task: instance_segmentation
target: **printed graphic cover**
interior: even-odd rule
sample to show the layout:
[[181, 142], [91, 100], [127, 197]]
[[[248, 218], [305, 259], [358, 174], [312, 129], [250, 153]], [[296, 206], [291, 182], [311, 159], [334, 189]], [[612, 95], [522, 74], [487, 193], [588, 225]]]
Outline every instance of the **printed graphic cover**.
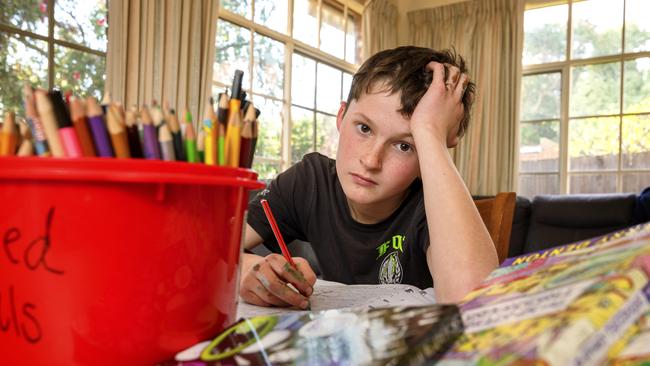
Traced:
[[177, 354], [174, 359], [161, 364], [165, 366], [170, 365], [330, 365], [419, 365], [434, 363], [462, 333], [463, 327], [458, 307], [454, 305], [428, 305], [415, 307], [393, 307], [370, 309], [346, 309], [315, 312], [297, 312], [242, 319], [213, 339], [200, 343]]
[[612, 234], [527, 255], [509, 260], [491, 274], [480, 287], [471, 292], [463, 301], [461, 309], [465, 332], [439, 364], [445, 366], [470, 364], [489, 365], [620, 365], [643, 364], [643, 358], [647, 358], [650, 342], [644, 349], [640, 342], [648, 342], [648, 314], [650, 310], [650, 224], [644, 224]]

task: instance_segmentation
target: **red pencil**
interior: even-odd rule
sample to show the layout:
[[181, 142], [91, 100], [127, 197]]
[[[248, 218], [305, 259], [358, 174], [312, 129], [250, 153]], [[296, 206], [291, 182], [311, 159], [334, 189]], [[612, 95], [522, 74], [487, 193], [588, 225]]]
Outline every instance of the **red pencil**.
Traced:
[[285, 243], [272, 213], [269, 205], [267, 199], [263, 199], [259, 202], [261, 202], [263, 208], [266, 216], [271, 226], [276, 239], [286, 260], [296, 269], [296, 266], [292, 259], [291, 255]]

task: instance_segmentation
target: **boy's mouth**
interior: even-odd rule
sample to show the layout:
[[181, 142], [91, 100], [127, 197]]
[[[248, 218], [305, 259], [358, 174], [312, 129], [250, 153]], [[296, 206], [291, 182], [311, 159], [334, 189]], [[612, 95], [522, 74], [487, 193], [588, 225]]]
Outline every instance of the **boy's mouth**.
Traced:
[[350, 173], [355, 183], [364, 186], [370, 186], [377, 185], [377, 184], [374, 180], [354, 173]]

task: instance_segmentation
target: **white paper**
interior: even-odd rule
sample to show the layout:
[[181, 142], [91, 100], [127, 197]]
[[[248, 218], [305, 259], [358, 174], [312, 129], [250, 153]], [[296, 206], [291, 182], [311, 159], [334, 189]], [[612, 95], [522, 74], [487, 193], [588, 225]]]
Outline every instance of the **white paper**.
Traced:
[[[391, 306], [415, 306], [435, 303], [433, 288], [422, 290], [414, 286], [401, 284], [381, 285], [349, 285], [318, 279], [314, 287], [314, 292], [310, 297], [311, 311], [316, 311], [345, 308], [363, 308], [367, 309]], [[239, 299], [237, 318], [245, 317], [247, 318], [259, 315], [269, 315], [302, 310], [292, 308], [262, 307], [249, 304]]]

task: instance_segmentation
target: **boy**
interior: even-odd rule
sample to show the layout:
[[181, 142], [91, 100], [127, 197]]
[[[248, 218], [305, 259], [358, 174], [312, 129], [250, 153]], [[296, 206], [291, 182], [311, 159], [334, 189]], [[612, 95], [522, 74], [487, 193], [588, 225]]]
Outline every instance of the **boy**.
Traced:
[[[450, 52], [437, 52], [430, 49], [410, 46], [380, 52], [368, 59], [354, 76], [347, 102], [342, 102], [337, 117], [337, 127], [340, 135], [336, 161], [316, 153], [309, 154], [277, 178], [250, 203], [244, 245], [248, 249], [264, 242], [276, 253], [280, 252], [259, 202], [262, 197], [268, 200], [287, 243], [296, 238], [310, 242], [319, 261], [324, 279], [346, 283], [407, 283], [423, 288], [433, 286], [437, 302], [457, 302], [498, 265], [496, 251], [469, 193], [455, 167], [447, 149], [456, 145], [467, 127], [474, 86], [468, 79], [463, 59]], [[280, 254], [272, 254], [264, 258], [251, 254], [243, 254], [240, 295], [246, 302], [263, 306], [295, 306], [306, 309], [316, 277], [305, 259], [295, 258], [297, 270], [290, 266]], [[286, 286], [290, 282], [300, 293]]]

